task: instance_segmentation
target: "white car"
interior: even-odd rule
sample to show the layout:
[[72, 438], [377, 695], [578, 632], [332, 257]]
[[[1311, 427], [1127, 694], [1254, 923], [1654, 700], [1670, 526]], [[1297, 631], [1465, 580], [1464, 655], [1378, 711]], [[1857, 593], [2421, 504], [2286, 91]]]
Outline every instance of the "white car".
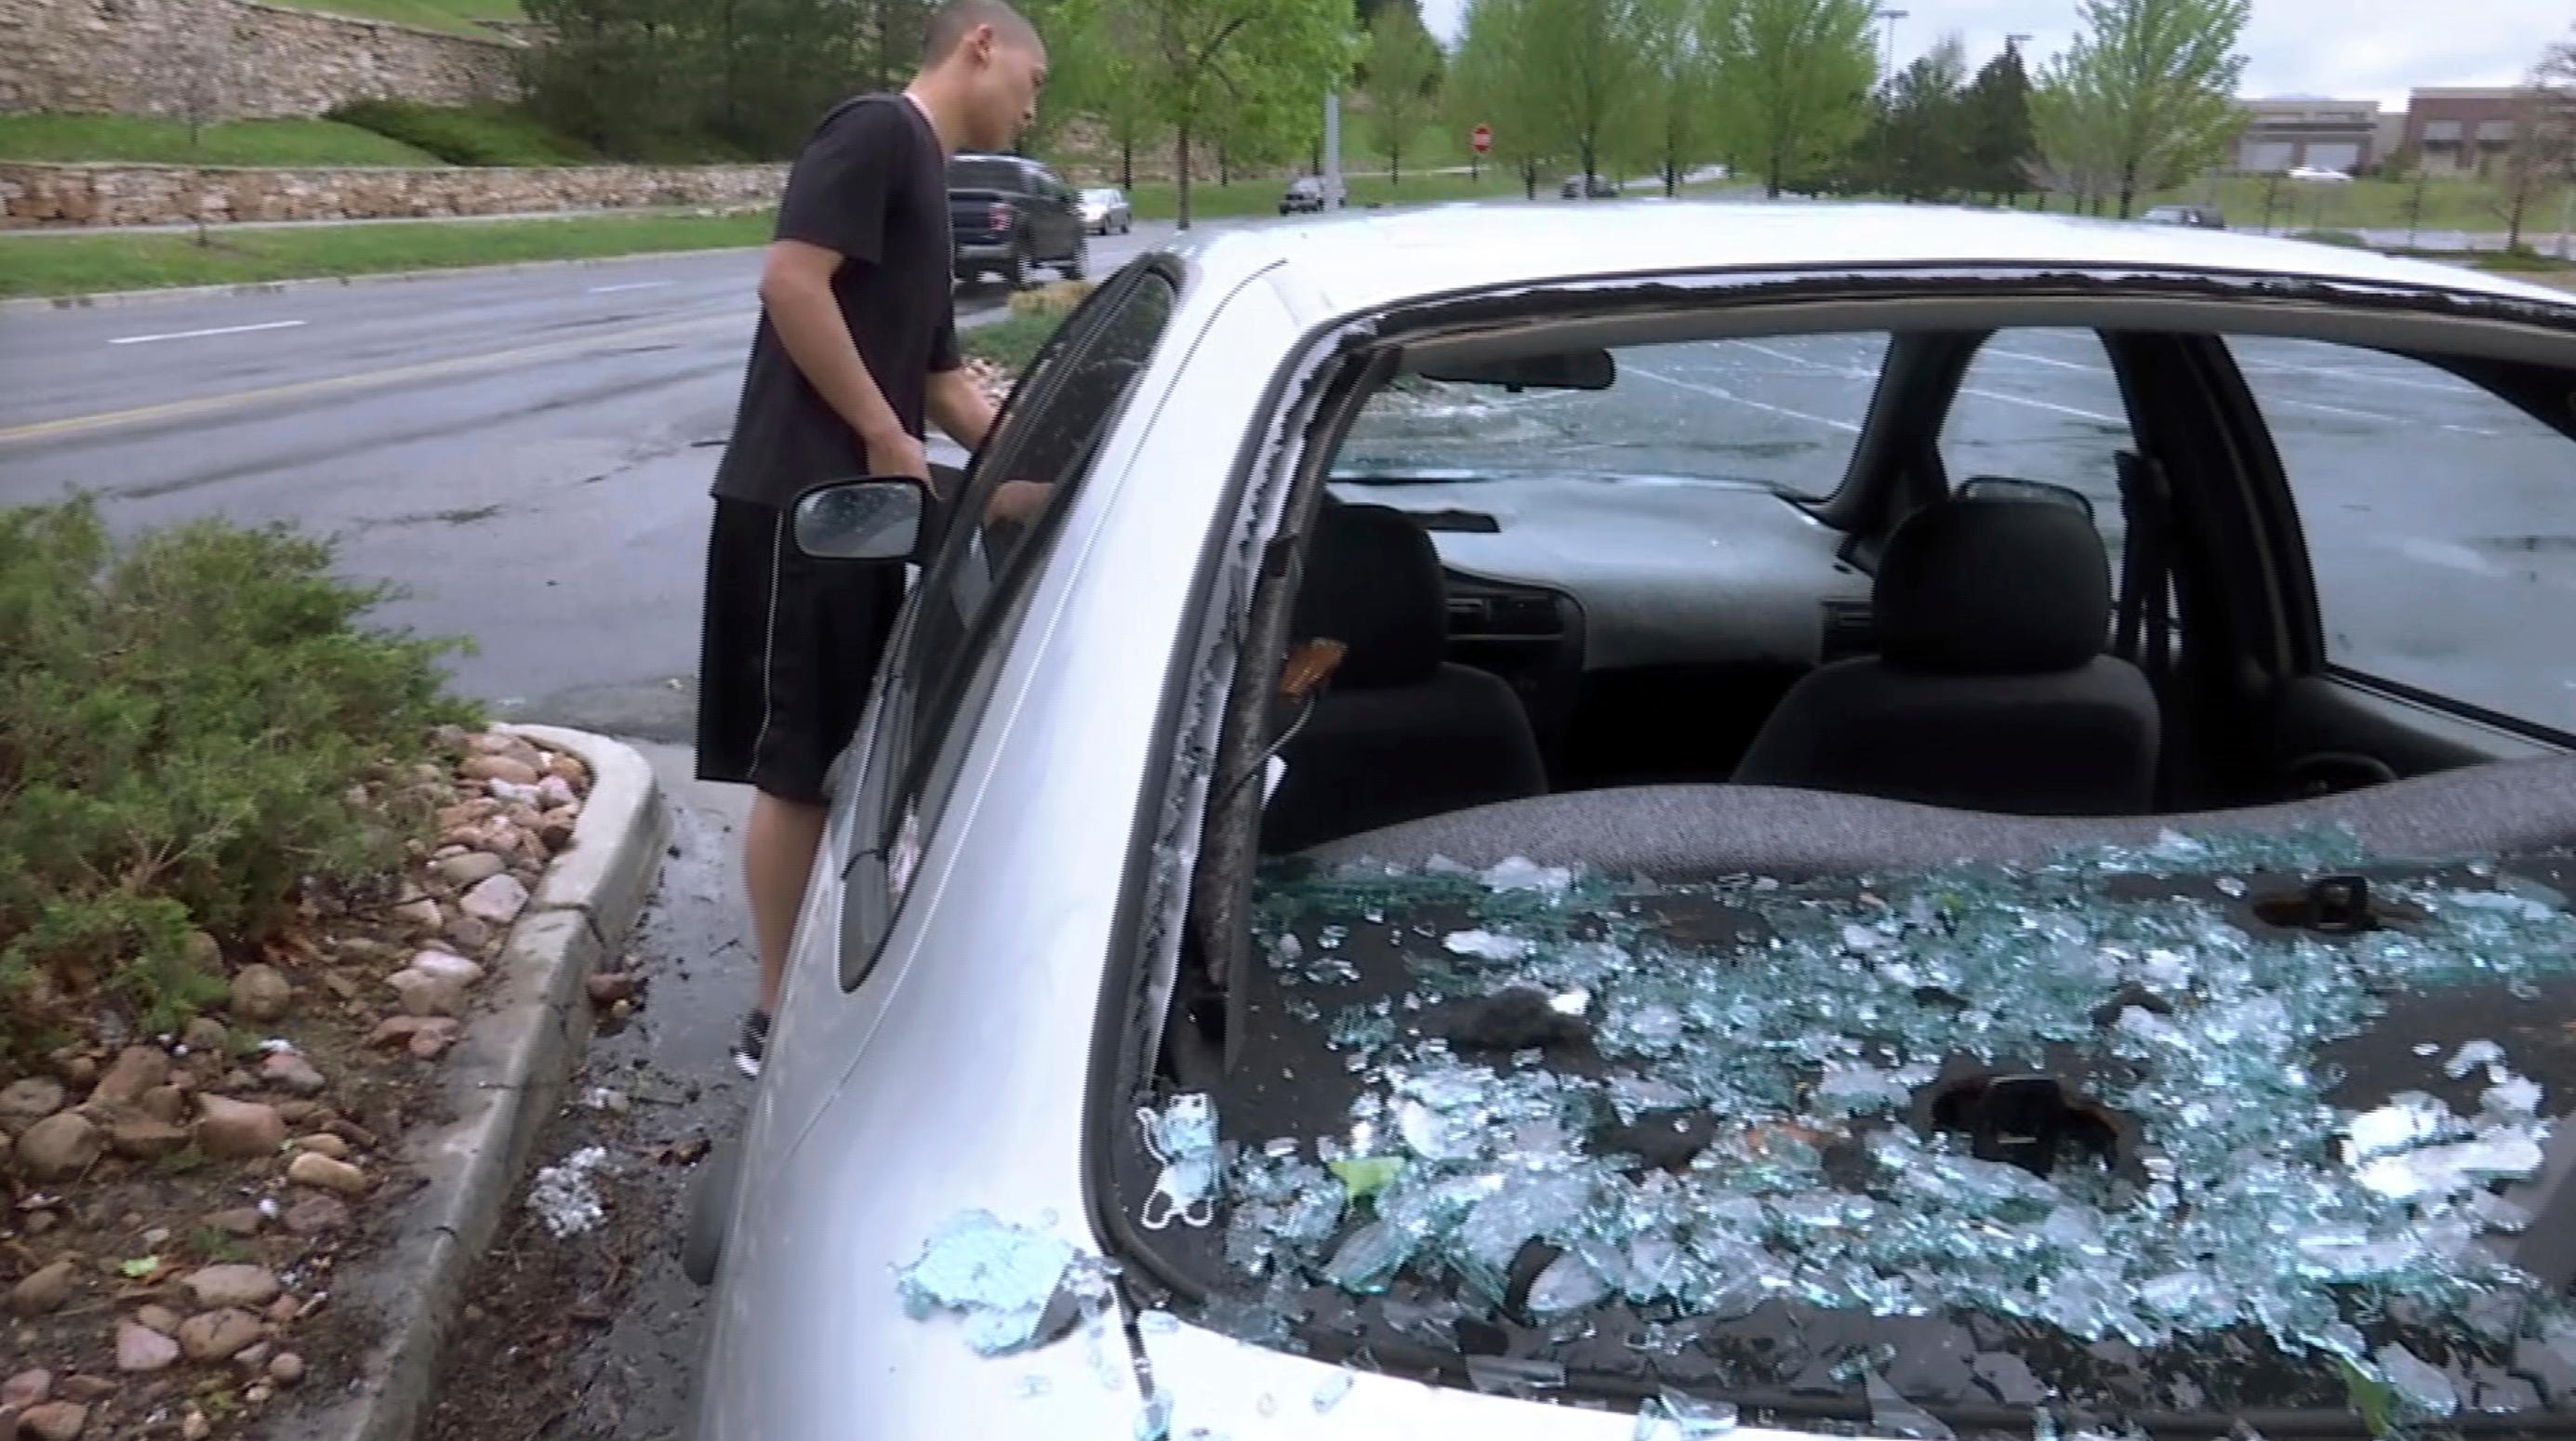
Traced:
[[2293, 181], [2311, 183], [2347, 184], [2354, 178], [2347, 172], [2329, 168], [2310, 166], [2299, 166], [2288, 171], [2288, 177]]
[[851, 477], [799, 504], [796, 543], [819, 557], [924, 562], [835, 799], [749, 1120], [707, 1165], [691, 1269], [713, 1283], [696, 1434], [705, 1441], [1042, 1436], [1626, 1441], [1695, 1435], [2365, 1434], [2475, 1414], [2471, 1432], [2562, 1430], [2576, 1395], [2567, 1036], [2576, 1030], [2576, 708], [2567, 597], [2576, 586], [2576, 297], [2464, 268], [2211, 231], [1917, 206], [1431, 208], [1189, 235], [1108, 278], [1045, 347], [929, 536], [916, 483]]
[[1132, 206], [1126, 193], [1118, 187], [1092, 187], [1082, 191], [1079, 198], [1082, 220], [1087, 230], [1098, 235], [1126, 234], [1133, 228]]

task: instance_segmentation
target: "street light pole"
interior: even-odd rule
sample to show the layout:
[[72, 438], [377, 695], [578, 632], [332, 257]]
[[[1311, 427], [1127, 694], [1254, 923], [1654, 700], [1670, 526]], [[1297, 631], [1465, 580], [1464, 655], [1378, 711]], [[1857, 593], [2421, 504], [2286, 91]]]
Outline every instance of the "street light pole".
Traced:
[[1881, 73], [1882, 84], [1892, 77], [1895, 57], [1895, 38], [1896, 22], [1909, 17], [1910, 11], [1897, 8], [1881, 8], [1876, 11], [1876, 18], [1886, 22], [1886, 51]]

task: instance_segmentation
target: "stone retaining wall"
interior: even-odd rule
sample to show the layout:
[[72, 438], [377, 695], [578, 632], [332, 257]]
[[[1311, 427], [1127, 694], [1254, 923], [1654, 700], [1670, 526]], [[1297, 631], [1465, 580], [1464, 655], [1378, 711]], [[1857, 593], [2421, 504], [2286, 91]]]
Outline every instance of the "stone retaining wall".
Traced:
[[0, 114], [45, 111], [142, 114], [217, 119], [313, 116], [361, 99], [398, 99], [433, 105], [457, 105], [516, 97], [518, 40], [498, 33], [485, 38], [331, 15], [245, 0], [0, 0]]
[[264, 221], [426, 218], [668, 206], [751, 209], [774, 203], [784, 182], [785, 166], [506, 168], [233, 169], [172, 166], [64, 166], [0, 163], [0, 228], [45, 228]]

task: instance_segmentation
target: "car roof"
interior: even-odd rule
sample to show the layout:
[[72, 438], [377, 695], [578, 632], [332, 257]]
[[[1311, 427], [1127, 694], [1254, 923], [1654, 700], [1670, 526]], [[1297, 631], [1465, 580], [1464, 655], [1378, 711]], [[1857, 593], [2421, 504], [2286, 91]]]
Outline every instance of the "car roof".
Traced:
[[[2174, 228], [2063, 215], [1956, 207], [1802, 202], [1691, 201], [1670, 204], [1563, 207], [1517, 202], [1470, 202], [1192, 231], [1164, 247], [1221, 281], [1281, 267], [1289, 300], [1308, 324], [1426, 296], [1557, 280], [1712, 270], [1983, 266], [2177, 270], [2440, 290], [2482, 297], [2576, 308], [2576, 295], [2459, 266], [2237, 232]], [[1475, 211], [1473, 243], [1461, 243], [1460, 211]]]

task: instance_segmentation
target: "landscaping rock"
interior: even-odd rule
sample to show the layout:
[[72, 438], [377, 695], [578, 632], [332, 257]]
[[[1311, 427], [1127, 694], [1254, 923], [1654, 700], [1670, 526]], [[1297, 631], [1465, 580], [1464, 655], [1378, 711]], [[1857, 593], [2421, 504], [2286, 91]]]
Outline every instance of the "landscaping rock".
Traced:
[[186, 1112], [186, 1093], [180, 1086], [173, 1084], [157, 1087], [144, 1093], [137, 1103], [138, 1112], [152, 1119], [176, 1125]]
[[462, 899], [462, 907], [467, 915], [496, 927], [507, 926], [515, 920], [529, 900], [529, 892], [514, 876], [496, 875], [471, 888]]
[[209, 1155], [223, 1159], [248, 1159], [274, 1153], [285, 1141], [287, 1133], [286, 1122], [274, 1107], [210, 1094], [199, 1095], [200, 1116], [195, 1127], [197, 1145]]
[[344, 1228], [350, 1220], [350, 1214], [345, 1204], [333, 1197], [316, 1195], [298, 1202], [285, 1213], [283, 1224], [289, 1232], [299, 1236], [310, 1236]]
[[433, 868], [444, 880], [459, 888], [470, 887], [499, 873], [506, 867], [502, 857], [479, 851], [467, 851], [436, 862]]
[[639, 979], [631, 972], [599, 972], [585, 978], [585, 990], [594, 1005], [608, 1005], [621, 1000], [631, 999], [638, 991]]
[[42, 1369], [29, 1369], [15, 1374], [0, 1382], [0, 1409], [25, 1409], [41, 1404], [51, 1397], [53, 1384], [52, 1373]]
[[281, 1295], [267, 1308], [266, 1317], [274, 1325], [288, 1325], [300, 1316], [303, 1303], [292, 1295]]
[[294, 1143], [300, 1150], [323, 1155], [339, 1160], [347, 1160], [352, 1151], [349, 1143], [338, 1135], [325, 1132], [299, 1137]]
[[203, 1412], [192, 1409], [186, 1412], [182, 1419], [180, 1435], [182, 1441], [205, 1441], [212, 1435], [212, 1423]]
[[117, 1384], [101, 1376], [85, 1375], [71, 1375], [62, 1380], [59, 1387], [65, 1399], [85, 1405], [97, 1402], [114, 1393]]
[[258, 1316], [246, 1311], [230, 1308], [205, 1312], [191, 1317], [180, 1325], [176, 1338], [187, 1359], [200, 1362], [224, 1360], [258, 1341], [263, 1333], [263, 1323]]
[[268, 1055], [262, 1061], [259, 1074], [262, 1082], [307, 1097], [327, 1089], [327, 1080], [304, 1056], [294, 1051], [280, 1051]]
[[388, 982], [398, 993], [400, 1006], [404, 1012], [415, 1017], [454, 1016], [461, 1014], [464, 1006], [466, 988], [461, 981], [407, 969], [390, 977]]
[[58, 1081], [43, 1077], [29, 1077], [11, 1083], [0, 1091], [0, 1129], [14, 1135], [61, 1109], [67, 1099], [65, 1089]]
[[76, 1441], [85, 1427], [88, 1407], [75, 1401], [48, 1402], [31, 1408], [20, 1417], [18, 1424], [19, 1436], [38, 1441]]
[[444, 922], [444, 917], [435, 901], [416, 885], [406, 882], [400, 893], [392, 914], [416, 934], [435, 934]]
[[205, 1220], [205, 1226], [229, 1235], [246, 1238], [258, 1235], [266, 1228], [268, 1217], [256, 1207], [239, 1207], [212, 1213]]
[[181, 1346], [170, 1337], [131, 1320], [118, 1323], [116, 1335], [117, 1368], [122, 1372], [147, 1373], [163, 1370], [179, 1361]]
[[64, 1180], [82, 1173], [99, 1158], [105, 1143], [105, 1135], [93, 1121], [77, 1112], [55, 1112], [23, 1131], [15, 1145], [15, 1165], [19, 1172], [38, 1181]]
[[210, 1017], [200, 1016], [188, 1022], [182, 1033], [182, 1041], [192, 1053], [222, 1054], [229, 1045], [229, 1032], [222, 1023]]
[[185, 1277], [180, 1283], [203, 1309], [250, 1308], [263, 1306], [278, 1298], [283, 1288], [274, 1274], [257, 1266], [238, 1264], [223, 1264], [202, 1268]]
[[172, 1154], [186, 1146], [190, 1139], [189, 1130], [150, 1116], [135, 1116], [117, 1122], [111, 1129], [109, 1143], [116, 1154], [134, 1159], [149, 1160]]
[[270, 1378], [278, 1384], [291, 1386], [300, 1381], [305, 1373], [305, 1364], [300, 1356], [293, 1352], [281, 1351], [270, 1360], [267, 1369]]
[[360, 1195], [367, 1191], [370, 1184], [364, 1173], [355, 1165], [313, 1152], [297, 1154], [288, 1167], [287, 1178], [292, 1183], [350, 1195]]
[[84, 1090], [96, 1080], [99, 1068], [93, 1057], [66, 1048], [52, 1053], [57, 1075], [70, 1086]]
[[300, 1099], [291, 1099], [278, 1102], [275, 1107], [280, 1117], [291, 1128], [305, 1127], [313, 1123], [327, 1108], [313, 1101]]
[[293, 1005], [293, 988], [281, 972], [264, 964], [253, 964], [242, 969], [232, 980], [229, 1007], [234, 1016], [257, 1022], [270, 1022], [285, 1016]]
[[534, 830], [538, 841], [550, 854], [559, 853], [570, 846], [575, 834], [575, 817], [571, 811], [549, 812]]
[[416, 1059], [431, 1061], [438, 1059], [461, 1036], [461, 1026], [457, 1021], [438, 1018], [412, 1035], [407, 1043], [407, 1051]]
[[441, 932], [441, 938], [462, 952], [479, 955], [489, 950], [495, 938], [493, 928], [486, 923], [468, 915], [460, 915], [448, 922]]
[[26, 1317], [47, 1314], [60, 1307], [69, 1296], [77, 1274], [77, 1268], [71, 1260], [57, 1260], [25, 1277], [13, 1288], [10, 1297], [10, 1308], [14, 1314]]
[[178, 1314], [163, 1306], [148, 1304], [139, 1308], [134, 1317], [136, 1323], [165, 1336], [174, 1334], [182, 1319]]
[[538, 783], [538, 804], [542, 810], [550, 811], [577, 806], [580, 799], [570, 784], [560, 776], [548, 775]]
[[167, 1083], [171, 1070], [169, 1057], [157, 1048], [136, 1046], [123, 1049], [91, 1092], [88, 1104], [103, 1107], [126, 1106], [138, 1101], [145, 1092]]
[[437, 978], [453, 980], [467, 986], [477, 983], [486, 975], [484, 967], [470, 960], [447, 952], [428, 949], [419, 952], [412, 958], [408, 969]]
[[512, 755], [478, 754], [467, 759], [459, 769], [459, 773], [468, 779], [490, 782], [496, 781], [519, 786], [533, 786], [538, 782], [539, 772], [535, 766]]

